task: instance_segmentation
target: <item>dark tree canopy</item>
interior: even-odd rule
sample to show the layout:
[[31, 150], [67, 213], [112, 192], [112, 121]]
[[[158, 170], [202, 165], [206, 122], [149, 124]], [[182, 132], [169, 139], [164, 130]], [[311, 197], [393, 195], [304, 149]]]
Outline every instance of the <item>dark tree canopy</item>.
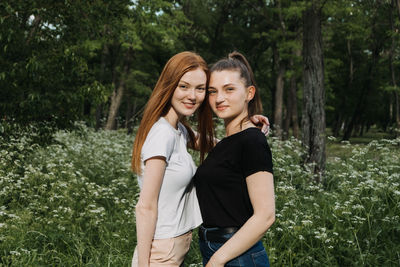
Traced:
[[[197, 51], [211, 64], [233, 50], [238, 50], [247, 56], [254, 70], [261, 93], [265, 113], [271, 120], [276, 135], [283, 139], [293, 135], [300, 138], [299, 124], [304, 115], [315, 112], [302, 107], [303, 98], [307, 95], [303, 73], [304, 22], [302, 16], [310, 1], [292, 1], [286, 0], [264, 1], [252, 0], [244, 1], [234, 0], [212, 1], [189, 0], [171, 1], [120, 0], [116, 1], [40, 1], [6, 0], [0, 2], [0, 115], [2, 119], [14, 119], [22, 123], [51, 120], [63, 127], [76, 120], [84, 120], [90, 125], [112, 129], [123, 127], [130, 129], [140, 120], [141, 112], [166, 60], [174, 54], [184, 50]], [[323, 72], [326, 100], [323, 110], [326, 114], [326, 126], [333, 135], [347, 139], [355, 135], [361, 135], [374, 126], [394, 134], [400, 129], [399, 100], [400, 44], [399, 36], [400, 16], [398, 0], [384, 1], [373, 1], [340, 0], [336, 1], [321, 1], [320, 13], [324, 68]]]

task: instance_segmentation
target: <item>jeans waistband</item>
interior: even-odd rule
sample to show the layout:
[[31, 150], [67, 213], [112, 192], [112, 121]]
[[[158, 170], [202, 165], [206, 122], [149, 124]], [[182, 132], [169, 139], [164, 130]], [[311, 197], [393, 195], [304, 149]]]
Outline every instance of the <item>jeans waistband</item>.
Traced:
[[222, 227], [224, 228], [218, 227], [208, 227], [200, 226], [199, 229], [198, 233], [199, 235], [199, 239], [203, 241], [208, 241], [220, 243], [224, 243], [232, 237], [234, 233], [236, 233], [239, 228], [237, 227]]

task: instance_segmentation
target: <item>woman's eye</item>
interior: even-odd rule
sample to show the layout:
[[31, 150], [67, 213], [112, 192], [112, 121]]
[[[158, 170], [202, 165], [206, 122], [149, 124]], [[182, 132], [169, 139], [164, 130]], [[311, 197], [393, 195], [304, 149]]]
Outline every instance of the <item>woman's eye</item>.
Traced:
[[234, 89], [235, 88], [229, 87], [225, 90], [229, 91], [233, 91]]
[[185, 85], [179, 85], [179, 87], [184, 89], [188, 87]]
[[216, 90], [210, 89], [208, 91], [209, 94], [215, 94], [216, 92]]
[[206, 90], [205, 89], [204, 87], [198, 87], [197, 90], [202, 91]]

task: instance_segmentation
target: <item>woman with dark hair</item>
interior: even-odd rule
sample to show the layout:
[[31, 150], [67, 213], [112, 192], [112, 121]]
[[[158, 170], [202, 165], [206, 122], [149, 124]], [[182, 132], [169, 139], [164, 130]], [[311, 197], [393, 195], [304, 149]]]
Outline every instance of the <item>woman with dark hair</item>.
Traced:
[[[151, 95], [144, 112], [134, 143], [132, 158], [132, 169], [138, 176], [140, 195], [136, 207], [137, 246], [132, 261], [132, 266], [150, 267], [165, 266], [172, 267], [181, 265], [190, 246], [192, 229], [201, 224], [201, 217], [197, 199], [192, 180], [196, 167], [186, 147], [200, 150], [201, 162], [206, 154], [214, 145], [214, 135], [212, 125], [212, 111], [206, 107], [203, 101], [205, 97], [209, 73], [206, 62], [194, 52], [183, 52], [175, 55], [167, 62]], [[193, 115], [198, 108], [198, 131], [203, 134], [196, 135], [185, 121], [185, 117]], [[254, 121], [263, 121], [268, 124], [267, 118], [259, 116]]]
[[203, 221], [199, 229], [200, 248], [203, 258], [203, 264], [208, 267], [218, 266], [269, 266], [268, 256], [260, 240], [275, 220], [275, 209], [272, 160], [271, 152], [265, 137], [250, 120], [251, 115], [263, 112], [259, 94], [250, 65], [242, 54], [234, 52], [227, 58], [219, 61], [213, 65], [210, 71], [210, 78], [208, 92], [208, 101], [205, 101], [218, 117], [224, 120], [226, 135], [209, 153], [207, 157], [198, 168], [194, 178], [195, 184]]

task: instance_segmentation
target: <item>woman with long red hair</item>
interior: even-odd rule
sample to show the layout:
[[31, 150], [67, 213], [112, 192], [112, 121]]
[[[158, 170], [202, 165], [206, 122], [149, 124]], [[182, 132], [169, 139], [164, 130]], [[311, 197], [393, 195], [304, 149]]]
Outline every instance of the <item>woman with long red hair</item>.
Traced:
[[205, 97], [208, 78], [208, 70], [206, 62], [198, 55], [192, 52], [182, 52], [172, 57], [166, 64], [152, 93], [144, 111], [143, 117], [135, 139], [132, 160], [132, 169], [138, 176], [138, 181], [140, 188], [140, 196], [136, 206], [137, 245], [131, 266], [180, 266], [190, 246], [191, 238], [191, 230], [201, 224], [201, 218], [197, 199], [192, 180], [196, 167], [191, 156], [187, 151], [187, 146], [194, 148], [201, 142], [196, 141], [197, 137], [185, 121], [185, 117], [193, 114], [199, 107], [199, 130], [208, 134], [202, 136], [201, 158], [213, 146], [213, 137], [211, 111], [201, 106]]

